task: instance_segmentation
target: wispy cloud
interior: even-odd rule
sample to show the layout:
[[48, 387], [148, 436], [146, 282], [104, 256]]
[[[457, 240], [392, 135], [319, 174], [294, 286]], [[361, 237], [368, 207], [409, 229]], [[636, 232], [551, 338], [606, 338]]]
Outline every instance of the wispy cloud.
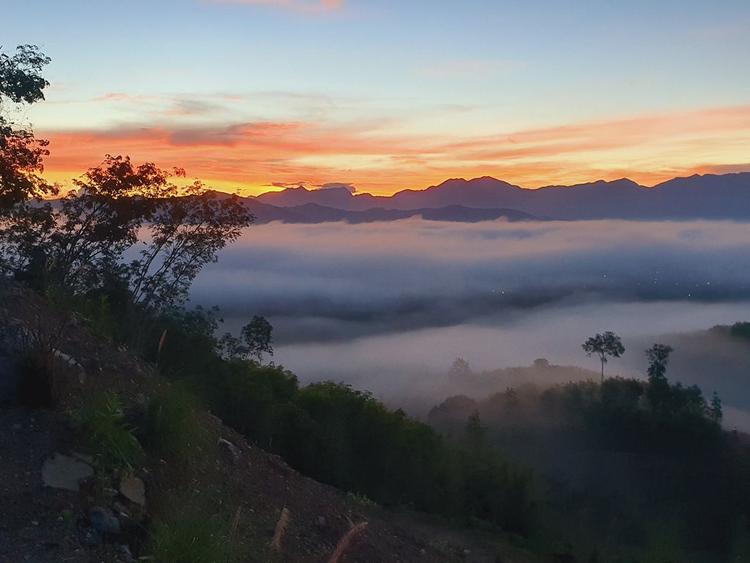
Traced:
[[[198, 123], [166, 121], [156, 125], [113, 127], [108, 129], [39, 131], [50, 139], [52, 152], [47, 169], [54, 173], [81, 171], [100, 161], [105, 153], [123, 153], [139, 160], [153, 160], [165, 166], [180, 165], [197, 177], [235, 183], [251, 192], [265, 191], [270, 183], [298, 185], [301, 178], [307, 186], [321, 186], [332, 183], [354, 184], [360, 191], [386, 193], [409, 187], [418, 188], [437, 183], [448, 177], [494, 175], [527, 187], [629, 176], [647, 186], [689, 172], [745, 170], [750, 139], [750, 106], [745, 105], [568, 124], [547, 128], [512, 131], [489, 136], [462, 136], [454, 132], [438, 135], [413, 132], [406, 122], [367, 120], [338, 123], [325, 120], [279, 120], [214, 123], [209, 117]], [[202, 113], [211, 109], [187, 102], [173, 111]]]

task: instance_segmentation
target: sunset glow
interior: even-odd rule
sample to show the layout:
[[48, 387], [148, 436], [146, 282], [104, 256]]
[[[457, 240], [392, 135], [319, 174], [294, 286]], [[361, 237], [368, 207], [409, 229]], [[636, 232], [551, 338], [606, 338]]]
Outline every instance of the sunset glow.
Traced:
[[[479, 0], [460, 4], [369, 2], [365, 0], [174, 0], [147, 7], [153, 19], [143, 24], [138, 15], [148, 4], [135, 2], [115, 24], [76, 1], [55, 7], [61, 25], [41, 24], [40, 29], [14, 28], [7, 42], [39, 42], [53, 57], [47, 101], [28, 112], [38, 134], [52, 141], [46, 172], [51, 180], [65, 184], [110, 153], [182, 168], [220, 190], [256, 194], [290, 185], [351, 184], [360, 192], [390, 194], [405, 188], [420, 189], [452, 177], [494, 176], [527, 188], [626, 177], [648, 186], [688, 173], [750, 171], [750, 80], [744, 66], [750, 47], [750, 7], [740, 2], [724, 2], [725, 10], [710, 11], [703, 3], [640, 3], [571, 12], [564, 2], [545, 3], [544, 16], [532, 7]], [[44, 3], [36, 0], [9, 8], [9, 22], [25, 20]], [[134, 33], [127, 43], [116, 42], [108, 52], [85, 50], [85, 43]], [[545, 22], [545, 36], [520, 43], [523, 27], [537, 28]], [[642, 32], [638, 44], [623, 40], [632, 27]], [[163, 30], [155, 22], [168, 16], [171, 30]], [[593, 24], [606, 14], [607, 27]], [[454, 17], [467, 26], [451, 27]], [[68, 42], [71, 33], [85, 35]]]

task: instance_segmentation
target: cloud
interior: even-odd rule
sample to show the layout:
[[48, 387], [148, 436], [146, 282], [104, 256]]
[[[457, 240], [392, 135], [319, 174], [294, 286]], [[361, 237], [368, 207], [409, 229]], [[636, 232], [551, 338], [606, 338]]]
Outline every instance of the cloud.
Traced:
[[229, 311], [261, 309], [264, 314], [282, 317], [315, 317], [348, 322], [367, 331], [393, 330], [393, 322], [409, 329], [460, 323], [492, 313], [526, 309], [569, 300], [674, 301], [719, 302], [750, 298], [750, 261], [745, 242], [750, 234], [749, 224], [714, 222], [637, 222], [617, 221], [456, 224], [410, 220], [383, 224], [264, 225], [251, 228], [239, 243], [232, 246], [196, 285], [196, 298], [218, 297]]
[[334, 12], [343, 9], [345, 5], [345, 0], [209, 0], [210, 3], [217, 4], [232, 4], [245, 5], [264, 6], [280, 8], [303, 13], [314, 13], [316, 14]]
[[736, 164], [720, 164], [716, 165], [706, 164], [696, 168], [696, 173], [705, 174], [724, 174], [733, 173], [750, 172], [750, 163], [738, 163]]
[[429, 398], [435, 379], [457, 355], [466, 357], [478, 370], [527, 364], [542, 356], [556, 363], [597, 367], [580, 352], [581, 341], [594, 332], [612, 329], [624, 337], [628, 353], [610, 365], [611, 373], [644, 374], [644, 349], [653, 341], [672, 341], [677, 351], [670, 375], [688, 383], [700, 383], [709, 393], [715, 388], [739, 407], [750, 407], [746, 376], [750, 358], [747, 347], [718, 345], [713, 339], [679, 340], [673, 334], [705, 329], [716, 324], [750, 320], [750, 255], [747, 251], [750, 224], [726, 222], [595, 221], [461, 224], [411, 220], [382, 224], [261, 225], [250, 228], [239, 242], [229, 247], [195, 280], [192, 303], [220, 306], [228, 328], [235, 330], [255, 314], [267, 315], [275, 325], [277, 360], [306, 380], [328, 378], [347, 381], [400, 401], [411, 392]]
[[318, 190], [335, 189], [345, 189], [352, 193], [356, 193], [357, 189], [354, 185], [347, 183], [334, 182], [331, 182], [320, 185], [314, 187]]
[[163, 110], [198, 116], [199, 121], [167, 120], [142, 126], [112, 127], [107, 129], [39, 131], [50, 140], [52, 153], [46, 169], [54, 173], [81, 171], [100, 161], [105, 153], [128, 154], [137, 160], [154, 160], [165, 166], [180, 165], [192, 174], [212, 181], [233, 182], [256, 194], [273, 181], [286, 185], [305, 180], [305, 185], [320, 186], [345, 178], [360, 191], [382, 193], [437, 184], [447, 178], [493, 175], [526, 187], [628, 177], [649, 186], [674, 177], [704, 170], [742, 169], [750, 136], [750, 105], [711, 108], [560, 125], [554, 127], [514, 130], [486, 136], [417, 133], [409, 129], [408, 122], [354, 119], [349, 121], [302, 119], [228, 122], [211, 120], [212, 100], [185, 98]]

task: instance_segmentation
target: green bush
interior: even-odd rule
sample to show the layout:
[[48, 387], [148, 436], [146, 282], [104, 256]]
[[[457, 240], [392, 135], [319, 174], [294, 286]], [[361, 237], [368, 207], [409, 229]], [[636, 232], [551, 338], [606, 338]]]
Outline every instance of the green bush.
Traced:
[[96, 455], [100, 463], [106, 467], [116, 469], [132, 470], [144, 460], [144, 452], [134, 432], [134, 428], [127, 422], [121, 400], [115, 393], [104, 393], [90, 398], [78, 411], [73, 414], [73, 419], [83, 433], [88, 445]]

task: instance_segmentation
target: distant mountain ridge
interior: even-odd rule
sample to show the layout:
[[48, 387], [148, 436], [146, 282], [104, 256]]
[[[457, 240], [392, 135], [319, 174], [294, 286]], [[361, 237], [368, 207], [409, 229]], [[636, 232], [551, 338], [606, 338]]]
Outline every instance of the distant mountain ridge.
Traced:
[[[471, 179], [451, 179], [423, 190], [403, 190], [391, 196], [374, 196], [370, 194], [353, 194], [346, 188], [311, 190], [301, 187], [266, 193], [247, 200], [254, 205], [262, 204], [284, 209], [300, 217], [309, 214], [301, 207], [311, 205], [348, 212], [371, 212], [370, 216], [379, 215], [373, 210], [380, 210], [383, 221], [403, 217], [386, 211], [412, 211], [411, 215], [423, 214], [429, 209], [448, 209], [475, 220], [481, 220], [481, 214], [467, 210], [495, 210], [498, 216], [508, 213], [518, 219], [540, 217], [561, 219], [750, 219], [750, 172], [719, 175], [697, 175], [669, 180], [653, 187], [646, 187], [626, 178], [612, 181], [598, 181], [570, 186], [552, 186], [535, 189], [527, 189], [490, 177]], [[444, 215], [454, 217], [453, 213], [446, 211]], [[340, 220], [350, 220], [342, 213]], [[327, 211], [331, 217], [337, 214]], [[359, 215], [360, 220], [368, 215]]]
[[456, 205], [442, 207], [405, 210], [374, 208], [358, 211], [353, 211], [320, 205], [315, 203], [283, 207], [261, 203], [253, 198], [246, 198], [245, 204], [256, 218], [256, 223], [266, 223], [276, 221], [287, 223], [301, 223], [312, 224], [328, 222], [346, 222], [354, 224], [374, 222], [392, 221], [418, 217], [428, 220], [471, 223], [476, 222], [503, 219], [510, 221], [539, 220], [540, 218], [512, 209], [472, 208]]

